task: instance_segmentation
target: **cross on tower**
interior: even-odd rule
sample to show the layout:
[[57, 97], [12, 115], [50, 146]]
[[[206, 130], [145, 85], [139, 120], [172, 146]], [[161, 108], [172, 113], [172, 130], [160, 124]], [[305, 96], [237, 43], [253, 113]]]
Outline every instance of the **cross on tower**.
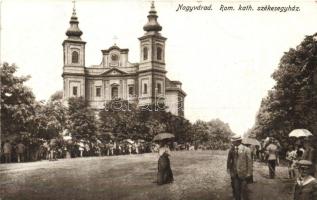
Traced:
[[118, 37], [115, 35], [114, 34], [113, 41], [114, 45], [118, 45], [115, 43], [117, 43]]
[[76, 14], [76, 0], [72, 0], [73, 6], [73, 14]]

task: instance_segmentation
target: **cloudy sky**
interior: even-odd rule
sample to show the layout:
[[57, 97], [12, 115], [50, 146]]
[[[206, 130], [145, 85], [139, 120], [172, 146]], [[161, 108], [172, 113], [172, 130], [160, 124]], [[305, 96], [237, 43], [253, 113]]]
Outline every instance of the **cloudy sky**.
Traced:
[[[271, 75], [277, 67], [281, 57], [289, 48], [297, 46], [303, 39], [305, 35], [311, 35], [317, 31], [317, 3], [313, 0], [283, 0], [277, 1], [259, 0], [253, 1], [235, 0], [203, 0], [199, 1], [185, 0], [156, 0], [155, 5], [159, 16], [158, 21], [163, 26], [162, 35], [168, 38], [166, 45], [166, 68], [168, 72], [167, 76], [173, 80], [180, 80], [183, 84], [183, 88], [187, 94], [185, 106], [185, 116], [193, 122], [198, 119], [207, 120], [218, 118], [230, 124], [232, 131], [241, 134], [253, 125], [256, 113], [259, 108], [261, 100], [274, 85]], [[73, 6], [71, 0], [2, 0], [1, 21], [2, 25], [1, 40], [1, 60], [16, 64], [20, 75], [32, 75], [31, 80], [27, 83], [33, 90], [38, 100], [46, 99], [57, 90], [62, 90], [63, 84], [61, 75], [63, 64], [62, 42], [66, 37], [65, 32], [69, 26], [69, 22]], [[138, 37], [144, 34], [142, 27], [147, 21], [147, 16], [150, 6], [150, 1], [144, 0], [77, 0], [76, 6], [77, 14], [80, 22], [79, 26], [83, 33], [82, 39], [86, 41], [86, 66], [101, 64], [101, 49], [107, 49], [116, 42], [120, 48], [130, 48], [129, 57], [130, 62], [138, 62], [140, 53]], [[266, 5], [277, 6], [299, 6], [300, 12], [287, 12], [257, 11], [258, 6]], [[176, 11], [180, 4], [184, 6], [212, 5], [212, 11]], [[251, 5], [254, 10], [249, 12], [237, 10], [240, 5]], [[221, 5], [234, 7], [235, 11], [220, 11]], [[118, 39], [114, 40], [115, 35]]]

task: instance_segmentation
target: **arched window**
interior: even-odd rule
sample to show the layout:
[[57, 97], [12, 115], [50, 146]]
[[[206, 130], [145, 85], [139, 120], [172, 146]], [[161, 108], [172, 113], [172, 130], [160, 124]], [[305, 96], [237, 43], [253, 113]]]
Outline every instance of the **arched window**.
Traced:
[[72, 63], [78, 63], [79, 61], [79, 53], [77, 51], [73, 51], [72, 54]]
[[162, 48], [161, 47], [157, 47], [157, 60], [162, 60]]
[[147, 60], [148, 58], [148, 49], [149, 48], [145, 47], [143, 49], [143, 60]]

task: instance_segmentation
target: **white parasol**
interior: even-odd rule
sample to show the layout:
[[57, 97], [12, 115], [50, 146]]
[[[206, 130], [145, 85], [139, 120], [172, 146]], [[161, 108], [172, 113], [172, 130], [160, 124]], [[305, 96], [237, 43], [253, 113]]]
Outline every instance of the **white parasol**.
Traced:
[[305, 137], [312, 136], [312, 134], [309, 130], [305, 129], [294, 129], [294, 130], [290, 132], [289, 137], [297, 137], [297, 138], [301, 137]]

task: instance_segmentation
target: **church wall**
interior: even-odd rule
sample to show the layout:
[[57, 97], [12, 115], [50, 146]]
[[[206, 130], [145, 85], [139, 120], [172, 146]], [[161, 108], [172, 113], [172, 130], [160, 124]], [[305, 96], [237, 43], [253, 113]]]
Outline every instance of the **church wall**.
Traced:
[[[147, 72], [143, 74], [139, 74], [138, 81], [138, 95], [139, 103], [140, 105], [151, 104], [152, 102], [152, 98], [151, 100], [152, 94], [152, 76], [150, 72]], [[145, 83], [147, 86], [147, 90], [146, 95], [144, 92], [145, 88], [144, 87]]]
[[[102, 61], [102, 66], [106, 68], [117, 67], [127, 67], [128, 59], [128, 52], [120, 52], [119, 50], [115, 49], [103, 54]], [[117, 55], [118, 57], [118, 61], [113, 61], [112, 59], [112, 55]]]
[[[115, 45], [107, 49], [101, 50], [102, 53], [101, 64], [89, 67], [85, 67], [85, 46], [86, 42], [81, 40], [82, 33], [78, 26], [78, 21], [75, 11], [73, 14], [70, 22], [71, 28], [67, 30], [66, 34], [69, 38], [63, 41], [64, 59], [63, 75], [64, 81], [64, 96], [65, 100], [73, 95], [72, 88], [78, 87], [77, 96], [84, 96], [93, 109], [103, 109], [106, 102], [112, 100], [114, 96], [132, 102], [136, 102], [141, 106], [147, 104], [151, 104], [157, 101], [165, 101], [169, 111], [176, 115], [183, 115], [183, 111], [178, 110], [181, 104], [180, 101], [186, 94], [181, 90], [181, 86], [174, 82], [169, 86], [166, 78], [165, 63], [165, 44], [166, 38], [159, 33], [162, 28], [157, 22], [156, 12], [153, 5], [148, 16], [149, 21], [142, 29], [147, 32], [139, 38], [140, 44], [140, 63], [130, 63], [128, 59], [128, 49], [122, 49]], [[129, 89], [133, 85], [134, 95], [130, 95]], [[78, 53], [78, 62], [76, 61], [77, 55], [74, 51]], [[147, 48], [146, 52], [143, 47]]]
[[170, 112], [175, 115], [178, 115], [178, 103], [177, 105], [178, 99], [178, 95], [176, 91], [171, 91], [173, 92], [166, 91], [165, 100], [166, 98], [165, 104], [168, 108], [167, 109], [168, 112]]
[[66, 73], [73, 74], [78, 74], [83, 75], [85, 71], [84, 68], [85, 67], [79, 67], [69, 66], [65, 66], [63, 70], [64, 72], [64, 73], [68, 74]]
[[[85, 64], [85, 57], [84, 53], [85, 51], [84, 46], [83, 44], [69, 43], [65, 43], [64, 48], [64, 54], [65, 56], [64, 61], [65, 65], [80, 66], [84, 66]], [[75, 51], [79, 53], [79, 62], [77, 63], [72, 63], [72, 52]]]
[[[130, 84], [134, 86], [134, 93], [136, 94], [137, 90], [136, 87], [137, 82], [136, 78], [132, 77], [101, 77], [103, 78], [97, 77], [88, 77], [87, 80], [86, 91], [87, 89], [86, 95], [87, 93], [87, 99], [92, 106], [92, 107], [96, 108], [100, 106], [100, 102], [104, 102], [112, 100], [111, 88], [114, 87], [118, 87], [118, 98], [122, 99], [127, 100], [129, 96], [129, 92], [128, 88]], [[97, 97], [96, 93], [97, 87], [100, 87], [101, 92], [100, 97]], [[132, 99], [130, 100], [136, 100], [134, 99], [130, 98]]]
[[120, 67], [127, 67], [128, 58], [128, 54], [121, 54], [120, 59], [121, 57], [120, 61], [121, 59], [121, 63]]
[[64, 95], [66, 98], [75, 97], [75, 95], [73, 93], [73, 87], [77, 87], [77, 97], [81, 96], [85, 97], [85, 81], [83, 77], [69, 76], [65, 77], [64, 76], [64, 81], [65, 87], [64, 85], [65, 92], [64, 90]]

